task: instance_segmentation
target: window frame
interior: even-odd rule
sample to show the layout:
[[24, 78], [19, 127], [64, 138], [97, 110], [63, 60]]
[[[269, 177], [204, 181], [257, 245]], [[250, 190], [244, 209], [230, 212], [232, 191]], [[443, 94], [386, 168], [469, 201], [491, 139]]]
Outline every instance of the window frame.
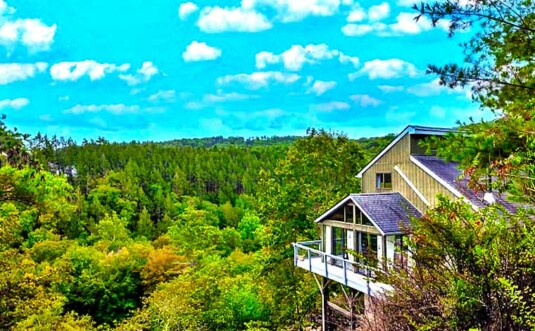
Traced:
[[[375, 178], [376, 178], [375, 183], [375, 187], [377, 191], [391, 191], [393, 187], [393, 180], [392, 173], [390, 172], [377, 172]], [[386, 179], [388, 175], [390, 180], [388, 183], [386, 180]], [[390, 184], [388, 186], [384, 185], [386, 184]]]

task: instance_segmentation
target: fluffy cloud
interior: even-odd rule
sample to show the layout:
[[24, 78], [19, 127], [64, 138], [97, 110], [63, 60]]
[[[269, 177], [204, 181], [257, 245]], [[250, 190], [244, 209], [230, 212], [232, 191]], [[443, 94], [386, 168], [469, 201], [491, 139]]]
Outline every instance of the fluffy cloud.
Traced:
[[267, 87], [269, 84], [274, 83], [290, 84], [295, 82], [300, 79], [300, 76], [296, 74], [285, 73], [276, 71], [269, 71], [265, 72], [256, 72], [249, 74], [245, 74], [229, 75], [217, 78], [217, 85], [226, 85], [232, 83], [237, 83], [243, 85], [247, 88], [253, 90]]
[[349, 75], [349, 79], [353, 80], [358, 77], [363, 75], [367, 75], [371, 79], [383, 79], [398, 78], [404, 76], [415, 77], [418, 73], [416, 67], [411, 63], [398, 59], [394, 59], [382, 60], [376, 59], [371, 61], [365, 62], [363, 67], [359, 72], [355, 73]]
[[[393, 34], [417, 34], [422, 32], [431, 30], [433, 27], [431, 22], [428, 18], [423, 16], [417, 21], [413, 18], [415, 17], [414, 13], [400, 13], [396, 19], [396, 23], [389, 25], [390, 29]], [[443, 30], [448, 32], [449, 26], [449, 21], [443, 20], [439, 21], [437, 26]]]
[[383, 31], [386, 29], [386, 25], [382, 23], [376, 22], [377, 23], [369, 24], [348, 24], [341, 28], [344, 35], [349, 36], [359, 36], [368, 34], [372, 32], [376, 32]]
[[259, 97], [258, 95], [244, 94], [233, 92], [226, 93], [221, 90], [217, 90], [216, 93], [208, 94], [204, 95], [201, 100], [189, 101], [183, 106], [188, 109], [200, 109], [208, 107], [213, 107], [214, 104], [219, 104], [229, 102], [233, 102], [245, 100]]
[[136, 105], [129, 106], [122, 104], [112, 104], [108, 105], [77, 105], [71, 108], [67, 109], [62, 112], [65, 114], [73, 114], [77, 115], [87, 113], [92, 113], [107, 112], [116, 115], [131, 113], [139, 113], [140, 107]]
[[119, 78], [127, 82], [128, 85], [132, 86], [147, 82], [154, 76], [158, 74], [159, 72], [158, 68], [150, 61], [147, 61], [143, 63], [141, 68], [137, 70], [136, 74], [125, 74], [119, 75]]
[[187, 3], [182, 3], [179, 7], [179, 16], [181, 20], [186, 20], [189, 16], [197, 11], [198, 11], [198, 6], [195, 4], [191, 2], [185, 2]]
[[40, 62], [33, 64], [9, 63], [0, 64], [0, 85], [5, 85], [17, 81], [25, 80], [29, 78], [34, 77], [37, 73], [41, 73], [45, 71], [48, 67], [47, 63]]
[[390, 7], [388, 3], [384, 2], [379, 5], [373, 6], [369, 8], [368, 13], [368, 18], [372, 21], [379, 21], [383, 19], [388, 17], [390, 13]]
[[386, 93], [399, 92], [404, 90], [404, 88], [405, 87], [401, 86], [385, 85], [381, 85], [377, 87], [382, 91]]
[[247, 10], [241, 7], [235, 8], [224, 8], [216, 6], [217, 7], [205, 7], [201, 12], [197, 24], [201, 31], [208, 33], [217, 33], [230, 31], [247, 32], [257, 32], [270, 29], [272, 25], [265, 16], [253, 10]]
[[376, 107], [382, 103], [384, 102], [380, 100], [375, 98], [374, 98], [369, 95], [365, 94], [361, 95], [353, 95], [349, 98], [362, 107]]
[[49, 50], [50, 46], [53, 42], [57, 27], [55, 24], [50, 26], [45, 24], [40, 19], [13, 19], [9, 16], [14, 13], [15, 9], [7, 6], [6, 1], [0, 0], [0, 45], [3, 45], [7, 47], [13, 47], [20, 44], [28, 48], [32, 52], [44, 51]]
[[161, 90], [156, 93], [153, 94], [148, 97], [148, 101], [153, 102], [167, 101], [168, 102], [174, 101], [176, 97], [176, 92], [173, 90]]
[[319, 96], [336, 87], [337, 83], [334, 81], [322, 81], [318, 80], [314, 82], [314, 84], [308, 89], [307, 93], [314, 94], [318, 95]]
[[[403, 12], [398, 14], [394, 23], [386, 24], [382, 22], [376, 21], [360, 24], [347, 24], [342, 28], [342, 32], [347, 36], [359, 36], [371, 33], [380, 36], [386, 37], [391, 36], [412, 35], [431, 30], [433, 27], [431, 21], [426, 17], [420, 17], [418, 21], [414, 20], [416, 14], [412, 13]], [[450, 22], [446, 20], [442, 20], [438, 22], [437, 27], [445, 31], [448, 31]]]
[[359, 61], [357, 57], [348, 56], [337, 50], [331, 49], [325, 44], [321, 44], [315, 45], [311, 44], [306, 46], [294, 45], [289, 49], [279, 55], [274, 54], [270, 52], [261, 52], [256, 55], [256, 66], [258, 69], [262, 69], [271, 64], [283, 63], [285, 68], [292, 71], [299, 71], [305, 63], [310, 64], [316, 64], [321, 61], [336, 58], [342, 63], [351, 63], [356, 67]]
[[348, 103], [339, 101], [333, 101], [319, 104], [315, 104], [311, 106], [311, 110], [326, 112], [329, 112], [339, 110], [346, 110], [351, 108], [351, 107]]
[[300, 21], [309, 16], [333, 16], [338, 12], [341, 4], [340, 0], [306, 0], [308, 1], [300, 0], [242, 0], [242, 6], [246, 8], [262, 8], [269, 7], [277, 13], [277, 19], [283, 22], [293, 22]]
[[202, 42], [193, 41], [190, 45], [188, 45], [182, 55], [183, 59], [187, 62], [196, 61], [203, 61], [212, 60], [216, 59], [221, 56], [221, 50], [217, 48], [209, 46], [206, 43]]
[[6, 11], [7, 13], [8, 8], [7, 4], [4, 0], [0, 0], [0, 15], [3, 15]]
[[366, 13], [362, 7], [357, 3], [351, 9], [347, 17], [347, 21], [350, 22], [359, 22], [365, 19], [366, 17]]
[[[300, 21], [310, 16], [332, 16], [338, 13], [341, 6], [350, 6], [354, 1], [345, 0], [242, 0], [240, 7], [229, 7], [209, 6], [202, 9], [197, 24], [202, 32], [214, 33], [230, 31], [247, 32], [256, 32], [271, 29], [273, 22], [283, 22], [283, 23]], [[187, 17], [193, 9], [192, 5], [183, 4], [180, 8], [184, 6], [184, 10], [188, 13]]]
[[130, 69], [130, 65], [128, 64], [119, 65], [105, 63], [101, 63], [91, 60], [85, 60], [87, 61], [71, 62], [61, 62], [53, 65], [50, 70], [50, 73], [53, 80], [62, 81], [76, 81], [85, 76], [87, 76], [93, 81], [102, 79], [108, 74], [116, 72], [124, 72]]
[[447, 87], [439, 84], [441, 79], [437, 78], [429, 82], [414, 85], [406, 88], [407, 93], [422, 97], [433, 96], [439, 95], [443, 93], [452, 94], [465, 94], [467, 98], [471, 98], [471, 93], [470, 89], [464, 89], [460, 87], [457, 87], [453, 89]]
[[220, 90], [218, 90], [216, 94], [208, 94], [204, 96], [203, 100], [208, 103], [217, 103], [233, 101], [237, 101], [244, 100], [252, 98], [256, 98], [258, 96], [237, 93], [235, 92], [225, 93]]
[[422, 1], [408, 0], [398, 0], [396, 4], [399, 6], [404, 7], [411, 7], [415, 4], [418, 4]]
[[31, 102], [26, 98], [19, 98], [15, 99], [10, 99], [0, 100], [0, 109], [4, 109], [6, 108], [18, 110], [28, 105]]

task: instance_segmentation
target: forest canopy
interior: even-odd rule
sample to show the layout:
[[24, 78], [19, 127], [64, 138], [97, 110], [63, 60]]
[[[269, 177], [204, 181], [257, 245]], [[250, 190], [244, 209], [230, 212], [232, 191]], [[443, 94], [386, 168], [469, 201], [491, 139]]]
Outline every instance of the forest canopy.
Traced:
[[[137, 330], [260, 330], [307, 324], [306, 316], [317, 313], [317, 292], [307, 275], [294, 269], [288, 254], [288, 248], [295, 232], [292, 223], [306, 228], [301, 237], [313, 239], [317, 234], [310, 220], [325, 206], [348, 190], [359, 190], [354, 175], [356, 168], [392, 140], [392, 136], [354, 141], [340, 134], [311, 129], [306, 137], [288, 137], [250, 140], [213, 138], [155, 143], [111, 143], [102, 138], [77, 144], [73, 140], [40, 135], [30, 136], [8, 129], [3, 122], [0, 131], [0, 147], [3, 154], [0, 178], [2, 197], [0, 204], [0, 255], [1, 267], [0, 328], [17, 330], [100, 329]], [[327, 177], [307, 184], [310, 178], [300, 176], [326, 164], [338, 153], [344, 153], [354, 157], [341, 160], [322, 173]], [[329, 194], [309, 200], [297, 195], [303, 186], [310, 187], [310, 195], [315, 196], [329, 184]], [[278, 205], [281, 197], [294, 206], [296, 213], [283, 217], [285, 205]], [[310, 209], [308, 214], [297, 212]]]

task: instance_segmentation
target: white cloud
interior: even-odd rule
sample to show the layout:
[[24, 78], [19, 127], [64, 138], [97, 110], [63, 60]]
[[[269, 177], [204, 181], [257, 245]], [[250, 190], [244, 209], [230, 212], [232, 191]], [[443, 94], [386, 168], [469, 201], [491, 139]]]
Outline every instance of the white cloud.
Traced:
[[350, 96], [350, 99], [357, 103], [362, 107], [367, 107], [371, 106], [372, 107], [376, 107], [382, 103], [384, 102], [380, 100], [375, 98], [374, 98], [369, 95], [365, 94], [361, 95], [354, 95]]
[[191, 2], [185, 2], [187, 3], [182, 3], [179, 7], [179, 16], [181, 20], [186, 20], [189, 16], [197, 11], [198, 11], [198, 6], [195, 4]]
[[50, 73], [53, 80], [62, 81], [76, 81], [85, 76], [89, 76], [91, 81], [103, 79], [106, 75], [116, 72], [124, 72], [130, 69], [130, 65], [128, 64], [119, 65], [104, 63], [99, 63], [93, 60], [84, 60], [86, 61], [72, 62], [61, 62], [53, 65], [50, 70]]
[[29, 78], [33, 77], [38, 73], [44, 72], [47, 68], [49, 64], [42, 62], [32, 64], [10, 63], [6, 63], [0, 64], [0, 85], [5, 85], [17, 81], [25, 80]]
[[158, 74], [159, 72], [158, 68], [150, 61], [147, 61], [143, 63], [141, 68], [137, 70], [136, 74], [131, 74], [119, 75], [119, 78], [127, 82], [127, 84], [131, 86], [136, 85], [147, 82], [154, 76]]
[[148, 101], [153, 102], [167, 101], [168, 102], [174, 101], [176, 97], [176, 92], [173, 90], [161, 90], [156, 93], [153, 94], [148, 97]]
[[108, 112], [113, 114], [118, 115], [129, 113], [137, 113], [140, 111], [140, 107], [136, 105], [129, 106], [122, 104], [98, 105], [80, 105], [80, 104], [68, 109], [63, 111], [64, 114], [73, 114], [77, 115], [85, 113], [91, 113]]
[[344, 55], [343, 53], [340, 53], [339, 59], [342, 64], [346, 64], [350, 63], [351, 64], [356, 68], [357, 68], [360, 62], [359, 58], [357, 57]]
[[398, 0], [396, 4], [399, 6], [404, 7], [411, 7], [415, 4], [418, 4], [422, 1], [410, 0]]
[[[431, 30], [433, 27], [431, 21], [427, 17], [421, 16], [417, 22], [415, 19], [415, 13], [400, 13], [396, 19], [396, 23], [390, 25], [389, 27], [393, 34], [417, 34], [422, 32]], [[449, 21], [444, 20], [439, 21], [437, 26], [444, 31], [448, 31], [449, 27]]]
[[8, 8], [7, 4], [4, 0], [0, 0], [0, 15], [3, 15], [5, 11], [6, 12]]
[[390, 13], [390, 7], [388, 3], [384, 2], [379, 5], [373, 6], [369, 8], [368, 12], [368, 16], [371, 21], [379, 21], [383, 19], [388, 17]]
[[339, 101], [333, 101], [325, 103], [311, 105], [311, 110], [326, 112], [329, 112], [337, 110], [346, 110], [351, 108], [351, 107], [348, 103]]
[[342, 33], [347, 36], [360, 36], [368, 34], [374, 32], [379, 34], [387, 29], [387, 24], [376, 22], [372, 24], [348, 24], [342, 27]]
[[201, 12], [197, 24], [201, 31], [208, 33], [217, 33], [230, 31], [247, 32], [257, 32], [270, 29], [272, 25], [265, 16], [253, 10], [246, 10], [241, 7], [235, 8], [224, 8], [215, 6], [217, 7], [205, 7]]
[[245, 100], [253, 98], [257, 98], [260, 96], [256, 95], [244, 94], [233, 92], [226, 93], [221, 90], [217, 90], [216, 93], [204, 95], [201, 100], [196, 100], [187, 102], [184, 107], [188, 109], [195, 109], [195, 110], [204, 108], [212, 106], [215, 104], [228, 102]]
[[382, 60], [377, 59], [365, 62], [363, 68], [359, 72], [355, 73], [349, 75], [349, 79], [353, 80], [359, 76], [363, 75], [367, 75], [371, 79], [377, 79], [379, 78], [386, 79], [402, 77], [402, 76], [415, 77], [418, 73], [416, 67], [411, 63], [398, 59], [394, 59]]
[[470, 89], [464, 89], [460, 87], [457, 87], [453, 89], [447, 87], [439, 84], [441, 79], [437, 78], [429, 82], [414, 85], [406, 88], [407, 93], [422, 97], [439, 95], [443, 93], [452, 94], [464, 94], [467, 98], [471, 98], [471, 93]]
[[208, 94], [203, 97], [204, 101], [210, 103], [218, 103], [232, 101], [237, 101], [244, 100], [252, 98], [256, 98], [258, 96], [235, 93], [237, 92], [224, 93], [220, 90], [218, 90], [216, 94]]
[[[53, 42], [57, 28], [56, 24], [49, 26], [38, 19], [21, 19], [11, 20], [8, 18], [0, 18], [0, 44], [9, 47], [13, 47], [14, 45], [21, 44], [28, 48], [32, 52], [44, 51], [49, 50], [51, 45]], [[10, 10], [4, 2], [0, 6], [0, 15], [4, 12], [15, 11], [12, 9]]]
[[347, 21], [350, 22], [359, 22], [365, 19], [366, 17], [366, 13], [362, 7], [357, 3], [352, 8], [347, 17]]
[[[255, 32], [267, 30], [272, 28], [273, 22], [282, 22], [284, 23], [300, 21], [310, 16], [335, 16], [339, 11], [341, 6], [349, 6], [353, 5], [353, 0], [242, 0], [239, 7], [231, 7], [209, 6], [202, 9], [197, 24], [203, 32], [213, 33], [230, 31], [247, 32]], [[193, 10], [193, 6], [189, 5], [186, 8]]]
[[324, 44], [311, 44], [306, 46], [296, 45], [291, 46], [291, 48], [278, 55], [268, 52], [261, 52], [256, 55], [256, 67], [261, 70], [271, 64], [283, 63], [285, 68], [292, 71], [299, 71], [305, 63], [310, 64], [316, 64], [321, 61], [336, 58], [342, 63], [350, 63], [357, 67], [359, 60], [357, 57], [348, 56], [339, 51], [334, 49], [330, 49], [328, 45]]
[[[283, 22], [295, 22], [300, 21], [309, 16], [332, 16], [338, 13], [341, 2], [340, 0], [242, 0], [242, 7], [249, 8], [260, 8], [269, 7], [277, 12], [277, 19]], [[349, 4], [346, 0], [344, 4]]]
[[277, 71], [269, 71], [265, 72], [256, 72], [249, 74], [245, 74], [229, 75], [217, 78], [217, 85], [226, 85], [232, 83], [237, 83], [241, 84], [250, 89], [258, 89], [266, 87], [271, 83], [275, 83], [290, 84], [295, 82], [300, 79], [300, 76], [296, 74], [285, 73]]
[[337, 83], [334, 81], [322, 81], [318, 80], [314, 82], [314, 84], [308, 89], [307, 93], [315, 94], [319, 96], [336, 87]]
[[401, 86], [385, 85], [381, 85], [377, 87], [382, 91], [386, 93], [399, 92], [404, 90], [404, 88], [405, 87]]
[[196, 61], [205, 61], [212, 60], [216, 59], [221, 56], [221, 50], [217, 48], [209, 46], [203, 42], [194, 41], [189, 45], [188, 45], [182, 55], [183, 59], [187, 62]]
[[0, 109], [3, 109], [8, 108], [18, 110], [26, 106], [30, 103], [29, 99], [25, 98], [18, 98], [16, 99], [10, 99], [0, 100]]
[[[388, 37], [389, 36], [412, 35], [431, 30], [433, 27], [431, 22], [428, 18], [423, 16], [417, 21], [415, 19], [416, 15], [412, 13], [403, 12], [398, 14], [394, 23], [386, 24], [382, 22], [370, 22], [363, 24], [348, 24], [342, 27], [342, 32], [348, 36], [359, 36], [371, 33], [380, 36]], [[448, 32], [450, 23], [448, 20], [440, 20], [437, 25], [437, 27]]]

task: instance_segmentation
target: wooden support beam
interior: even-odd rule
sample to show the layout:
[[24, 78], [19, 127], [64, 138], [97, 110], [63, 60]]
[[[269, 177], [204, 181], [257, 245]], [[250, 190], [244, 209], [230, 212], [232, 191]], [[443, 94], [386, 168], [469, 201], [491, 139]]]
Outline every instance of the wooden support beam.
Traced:
[[345, 316], [347, 318], [351, 319], [352, 315], [351, 312], [339, 306], [332, 302], [328, 302], [327, 304], [329, 308], [330, 308]]
[[323, 277], [321, 281], [317, 278], [316, 274], [313, 274], [314, 278], [315, 279], [321, 294], [322, 298], [322, 330], [327, 331], [328, 320], [327, 316], [328, 316], [329, 299], [329, 295], [328, 286], [331, 282], [331, 280], [327, 278]]

